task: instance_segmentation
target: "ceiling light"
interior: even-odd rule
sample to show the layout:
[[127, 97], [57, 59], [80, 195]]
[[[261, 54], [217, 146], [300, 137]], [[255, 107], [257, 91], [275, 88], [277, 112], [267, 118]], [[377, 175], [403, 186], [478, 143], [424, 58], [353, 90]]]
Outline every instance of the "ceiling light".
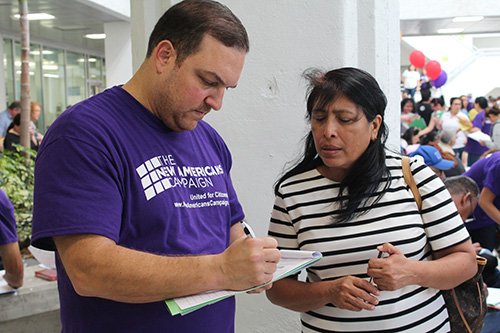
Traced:
[[[45, 13], [32, 13], [27, 15], [28, 20], [49, 20], [54, 19], [56, 18], [52, 15]], [[17, 19], [21, 18], [20, 17], [20, 14], [15, 14], [13, 17]]]
[[480, 21], [484, 19], [484, 16], [466, 16], [462, 17], [455, 17], [453, 20], [453, 22], [476, 22]]
[[99, 34], [89, 34], [85, 35], [86, 38], [93, 39], [103, 39], [107, 36], [103, 33]]
[[439, 29], [438, 28], [437, 33], [442, 34], [455, 34], [460, 33], [464, 31], [464, 28], [447, 28], [445, 29]]

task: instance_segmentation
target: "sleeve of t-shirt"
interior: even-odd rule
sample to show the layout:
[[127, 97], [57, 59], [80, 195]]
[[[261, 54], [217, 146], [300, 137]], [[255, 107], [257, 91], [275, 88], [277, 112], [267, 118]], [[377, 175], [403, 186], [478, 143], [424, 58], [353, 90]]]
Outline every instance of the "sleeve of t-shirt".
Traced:
[[442, 182], [429, 167], [427, 167], [418, 155], [411, 160], [411, 168], [414, 179], [422, 199], [422, 204], [421, 215], [428, 241], [433, 251], [440, 251], [460, 244], [470, 238], [463, 222], [449, 193]]
[[482, 130], [483, 126], [484, 118], [484, 112], [480, 112], [482, 113], [477, 114], [472, 121], [473, 126]]
[[9, 200], [4, 192], [0, 189], [0, 245], [10, 244], [18, 241], [16, 229], [16, 222], [14, 210], [12, 203]]
[[497, 196], [499, 196], [500, 194], [500, 160], [496, 159], [496, 163], [491, 163], [487, 166], [486, 175], [483, 186], [488, 188], [491, 192]]
[[280, 249], [299, 250], [298, 237], [293, 225], [285, 203], [281, 193], [276, 196], [272, 212], [272, 214], [269, 226], [268, 235], [275, 238], [278, 243], [278, 248]]
[[54, 250], [52, 236], [89, 233], [102, 235], [118, 242], [121, 222], [122, 206], [122, 195], [117, 168], [108, 157], [105, 152], [94, 146], [81, 140], [62, 136], [51, 142], [41, 151], [37, 157], [35, 168], [34, 204], [32, 242], [34, 246], [48, 250]]

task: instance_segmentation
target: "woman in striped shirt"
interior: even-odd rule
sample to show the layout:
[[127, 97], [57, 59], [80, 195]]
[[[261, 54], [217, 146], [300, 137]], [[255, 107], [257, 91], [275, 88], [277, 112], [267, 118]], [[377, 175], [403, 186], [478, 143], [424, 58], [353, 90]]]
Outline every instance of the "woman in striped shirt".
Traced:
[[297, 276], [277, 281], [267, 293], [268, 298], [275, 304], [301, 313], [302, 332], [396, 332], [403, 331], [426, 332], [446, 332], [450, 330], [446, 308], [439, 289], [452, 289], [473, 276], [476, 270], [475, 255], [469, 238], [454, 204], [440, 179], [420, 159], [412, 158], [411, 170], [422, 197], [422, 209], [420, 213], [411, 192], [403, 179], [400, 156], [385, 149], [387, 128], [383, 121], [386, 99], [378, 84], [370, 74], [355, 68], [343, 68], [323, 73], [315, 70], [307, 74], [310, 84], [307, 103], [307, 112], [311, 130], [306, 139], [304, 157], [279, 180], [275, 188], [276, 198], [268, 234], [278, 239], [279, 248], [321, 251], [324, 258], [307, 271], [307, 281], [299, 281]]

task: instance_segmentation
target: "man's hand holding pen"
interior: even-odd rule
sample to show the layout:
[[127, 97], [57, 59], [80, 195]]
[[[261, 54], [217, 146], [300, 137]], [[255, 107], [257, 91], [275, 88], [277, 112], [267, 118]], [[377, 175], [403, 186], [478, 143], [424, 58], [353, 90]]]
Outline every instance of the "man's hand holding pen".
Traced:
[[[251, 288], [271, 281], [280, 259], [280, 253], [277, 247], [277, 242], [274, 238], [268, 237], [264, 237], [252, 238], [255, 234], [251, 231], [244, 232], [241, 237], [237, 238], [224, 252], [219, 255], [219, 266], [222, 271], [222, 275], [225, 279], [224, 284], [226, 285], [225, 289], [236, 290], [242, 290]], [[272, 287], [272, 283], [261, 288], [253, 290], [252, 293], [259, 293]], [[242, 225], [243, 228], [249, 226]]]

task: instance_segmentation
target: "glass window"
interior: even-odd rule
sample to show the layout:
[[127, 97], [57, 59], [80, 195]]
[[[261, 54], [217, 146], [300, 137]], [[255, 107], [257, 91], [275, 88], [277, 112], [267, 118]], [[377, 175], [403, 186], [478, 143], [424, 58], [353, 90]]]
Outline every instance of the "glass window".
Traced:
[[45, 130], [66, 108], [66, 101], [64, 61], [64, 51], [56, 48], [44, 47], [42, 66], [43, 70], [44, 102], [43, 106]]
[[102, 79], [101, 76], [101, 58], [93, 56], [89, 56], [88, 60], [89, 64], [89, 80], [95, 80], [99, 81]]
[[[4, 62], [5, 78], [6, 98], [6, 102], [7, 106], [15, 100], [14, 81], [14, 71], [13, 64], [14, 66], [12, 47], [12, 39], [3, 39]], [[1, 112], [7, 108], [1, 105], [0, 112]]]
[[85, 69], [85, 59], [84, 54], [71, 52], [67, 51], [66, 56], [67, 60], [66, 64], [67, 84], [67, 94], [68, 106], [75, 104], [82, 100], [86, 98]]

